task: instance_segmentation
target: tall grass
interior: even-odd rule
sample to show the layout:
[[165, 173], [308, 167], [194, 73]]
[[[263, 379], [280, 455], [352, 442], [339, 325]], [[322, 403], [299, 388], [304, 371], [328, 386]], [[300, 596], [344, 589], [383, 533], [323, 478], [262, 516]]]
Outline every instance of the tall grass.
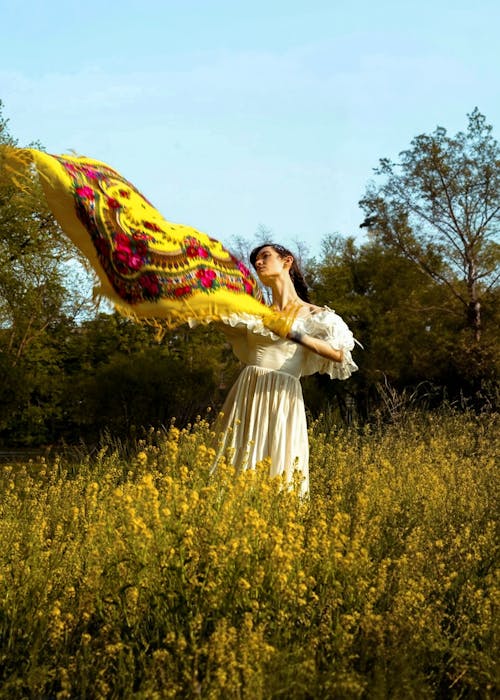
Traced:
[[494, 416], [413, 414], [390, 426], [370, 431], [324, 430], [319, 422], [311, 427], [311, 495], [305, 500], [266, 475], [267, 466], [238, 475], [223, 462], [211, 477], [213, 435], [204, 420], [189, 429], [150, 433], [131, 457], [125, 458], [111, 441], [92, 460], [83, 457], [78, 464], [57, 460], [2, 468], [0, 539], [0, 697], [5, 698], [361, 698], [497, 698], [498, 621], [499, 584], [496, 532], [498, 497], [495, 459], [498, 455], [498, 419]]

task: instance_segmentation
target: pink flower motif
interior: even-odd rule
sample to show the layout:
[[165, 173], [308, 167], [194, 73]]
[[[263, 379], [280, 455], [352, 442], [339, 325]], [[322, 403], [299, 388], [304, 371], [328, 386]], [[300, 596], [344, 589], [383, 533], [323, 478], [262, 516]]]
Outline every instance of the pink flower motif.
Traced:
[[114, 241], [114, 245], [116, 250], [131, 251], [131, 246], [130, 239], [124, 233], [118, 232], [115, 236]]
[[250, 272], [246, 266], [240, 261], [238, 261], [237, 266], [240, 271], [247, 277], [249, 277], [250, 276]]
[[245, 291], [248, 294], [253, 294], [253, 287], [251, 283], [246, 280], [243, 281]]
[[186, 295], [190, 293], [192, 289], [188, 286], [183, 286], [181, 287], [177, 287], [174, 291], [174, 295], [177, 297], [181, 297]]
[[88, 186], [82, 186], [77, 188], [76, 187], [76, 191], [77, 195], [83, 199], [88, 199], [93, 200], [95, 197], [94, 192], [92, 188]]
[[121, 205], [117, 199], [110, 197], [108, 197], [107, 201], [107, 205], [110, 209], [114, 210], [118, 209], [122, 206]]
[[202, 269], [197, 270], [196, 275], [199, 279], [203, 278], [205, 277], [209, 279], [213, 279], [217, 276], [215, 271], [211, 269], [204, 268]]
[[117, 268], [121, 273], [125, 274], [128, 272], [134, 272], [141, 268], [143, 262], [143, 258], [136, 254], [121, 248], [120, 250], [115, 250], [113, 254], [113, 260]]
[[203, 287], [207, 288], [211, 288], [216, 277], [216, 271], [209, 269], [201, 269], [196, 272], [196, 276], [200, 281]]
[[187, 246], [186, 251], [186, 255], [191, 258], [196, 258], [196, 257], [200, 258], [205, 259], [209, 257], [209, 253], [205, 247], [198, 245], [195, 242]]
[[74, 174], [77, 172], [77, 169], [75, 165], [71, 163], [65, 162], [63, 164], [65, 168], [69, 173]]
[[130, 270], [135, 271], [136, 271], [141, 268], [141, 267], [143, 263], [143, 257], [139, 255], [136, 253], [131, 253], [128, 257], [128, 266]]
[[98, 179], [98, 173], [95, 169], [88, 167], [83, 169], [83, 171], [87, 178], [92, 179]]
[[115, 250], [113, 253], [113, 260], [114, 264], [118, 271], [122, 273], [126, 273], [128, 269], [128, 261], [129, 255], [127, 251], [121, 250]]

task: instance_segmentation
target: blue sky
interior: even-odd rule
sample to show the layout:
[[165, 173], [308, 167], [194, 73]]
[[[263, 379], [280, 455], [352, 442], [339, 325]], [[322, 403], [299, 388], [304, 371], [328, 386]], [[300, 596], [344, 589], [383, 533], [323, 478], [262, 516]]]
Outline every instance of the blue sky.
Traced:
[[497, 0], [389, 1], [347, 3], [334, 0], [243, 2], [223, 0], [62, 2], [58, 0], [0, 0], [0, 95], [11, 133], [22, 145], [38, 139], [50, 153], [74, 151], [106, 161], [135, 183], [168, 219], [194, 226], [230, 244], [234, 235], [252, 239], [259, 226], [267, 227], [276, 242], [304, 241], [313, 255], [319, 253], [321, 238], [330, 233], [359, 236], [363, 215], [358, 205], [380, 157], [396, 158], [417, 134], [433, 131], [438, 124], [453, 133], [466, 127], [467, 115], [476, 105], [494, 127], [497, 138], [500, 119], [500, 4]]

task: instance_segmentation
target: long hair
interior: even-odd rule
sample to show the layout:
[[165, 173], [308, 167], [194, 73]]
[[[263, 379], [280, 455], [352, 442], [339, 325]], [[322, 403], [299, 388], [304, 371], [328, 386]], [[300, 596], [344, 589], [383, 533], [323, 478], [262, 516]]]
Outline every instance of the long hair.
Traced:
[[250, 254], [250, 262], [255, 269], [256, 259], [260, 251], [265, 247], [271, 247], [278, 255], [282, 259], [289, 256], [294, 260], [289, 271], [290, 276], [295, 289], [298, 295], [303, 301], [310, 302], [310, 298], [307, 285], [302, 273], [299, 268], [293, 253], [281, 245], [273, 243], [263, 243], [252, 250]]

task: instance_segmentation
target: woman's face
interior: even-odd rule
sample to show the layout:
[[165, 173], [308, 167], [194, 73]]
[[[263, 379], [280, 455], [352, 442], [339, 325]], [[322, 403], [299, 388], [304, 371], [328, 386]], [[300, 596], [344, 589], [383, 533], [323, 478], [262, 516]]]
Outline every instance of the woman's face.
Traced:
[[255, 261], [255, 269], [260, 280], [264, 285], [268, 285], [271, 280], [286, 274], [289, 275], [289, 270], [293, 260], [289, 255], [283, 258], [270, 246], [266, 246], [258, 252]]

